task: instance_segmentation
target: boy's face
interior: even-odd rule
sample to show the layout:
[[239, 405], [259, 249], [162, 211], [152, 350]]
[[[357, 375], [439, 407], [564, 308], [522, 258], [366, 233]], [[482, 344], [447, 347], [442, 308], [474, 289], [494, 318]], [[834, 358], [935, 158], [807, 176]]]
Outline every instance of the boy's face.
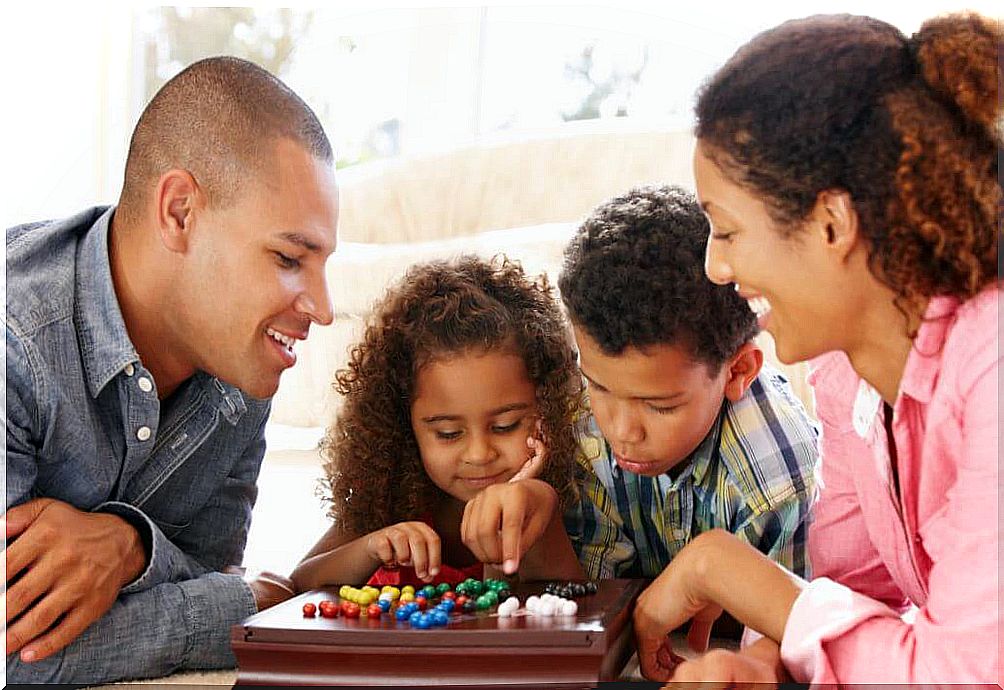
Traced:
[[535, 388], [527, 373], [523, 359], [515, 354], [500, 352], [478, 353], [474, 352], [433, 360], [420, 368], [416, 377], [411, 413], [412, 426], [426, 473], [441, 490], [465, 503], [488, 485], [508, 482], [532, 455], [526, 441], [534, 432], [537, 417]]
[[580, 368], [588, 383], [591, 408], [601, 431], [611, 447], [618, 465], [624, 470], [646, 476], [656, 476], [666, 472], [687, 458], [706, 437], [721, 410], [727, 378], [727, 367], [723, 366], [716, 376], [712, 377], [706, 364], [694, 361], [683, 347], [675, 345], [657, 345], [641, 350], [629, 347], [618, 355], [607, 355], [584, 329], [573, 323], [573, 329], [580, 355]]
[[209, 372], [254, 397], [265, 398], [275, 394], [281, 373], [297, 361], [291, 343], [305, 339], [312, 324], [326, 325], [332, 322], [332, 310], [325, 274], [325, 261], [335, 248], [339, 198], [331, 168], [294, 143], [282, 141], [278, 143], [273, 177], [254, 181], [230, 206], [218, 209], [203, 208], [191, 240], [187, 273], [179, 292], [186, 290], [183, 328], [176, 329], [193, 339], [187, 344], [196, 368]]

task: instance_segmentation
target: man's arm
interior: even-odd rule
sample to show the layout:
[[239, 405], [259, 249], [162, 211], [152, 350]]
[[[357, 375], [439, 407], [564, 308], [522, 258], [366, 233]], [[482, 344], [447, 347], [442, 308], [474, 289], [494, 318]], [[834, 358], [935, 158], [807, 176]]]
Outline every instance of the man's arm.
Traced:
[[132, 678], [157, 677], [183, 670], [231, 668], [235, 662], [230, 647], [230, 629], [257, 610], [249, 585], [238, 575], [210, 573], [199, 578], [177, 583], [166, 583], [132, 594], [120, 596], [109, 611], [70, 644], [44, 660], [26, 664], [15, 654], [8, 656], [6, 670], [8, 683], [54, 683], [99, 684]]

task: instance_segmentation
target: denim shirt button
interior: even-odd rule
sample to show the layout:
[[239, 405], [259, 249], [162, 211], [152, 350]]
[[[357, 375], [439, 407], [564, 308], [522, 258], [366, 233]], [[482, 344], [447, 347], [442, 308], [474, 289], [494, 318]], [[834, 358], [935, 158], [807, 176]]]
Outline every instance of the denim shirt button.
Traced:
[[135, 370], [133, 365], [130, 363], [125, 366], [124, 371], [125, 374], [130, 377], [134, 375]]
[[146, 377], [140, 377], [137, 382], [140, 389], [144, 392], [150, 392], [153, 387], [152, 382]]
[[151, 430], [148, 426], [143, 426], [138, 429], [136, 434], [137, 438], [141, 441], [145, 441], [149, 439], [151, 435]]

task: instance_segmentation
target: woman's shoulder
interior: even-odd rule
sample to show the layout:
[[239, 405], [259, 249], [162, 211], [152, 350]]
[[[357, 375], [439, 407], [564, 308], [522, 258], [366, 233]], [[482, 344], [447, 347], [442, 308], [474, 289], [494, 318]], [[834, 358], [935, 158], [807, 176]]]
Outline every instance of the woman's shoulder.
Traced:
[[841, 351], [834, 351], [819, 356], [809, 361], [809, 371], [808, 380], [813, 392], [815, 413], [819, 420], [830, 425], [838, 425], [839, 419], [850, 425], [852, 417], [851, 412], [862, 380], [852, 366], [846, 354]]
[[946, 336], [942, 358], [942, 376], [955, 381], [959, 391], [965, 391], [975, 379], [1000, 362], [1001, 355], [999, 346], [1000, 334], [999, 320], [1000, 314], [1000, 295], [1003, 284], [999, 281], [958, 306], [954, 320]]

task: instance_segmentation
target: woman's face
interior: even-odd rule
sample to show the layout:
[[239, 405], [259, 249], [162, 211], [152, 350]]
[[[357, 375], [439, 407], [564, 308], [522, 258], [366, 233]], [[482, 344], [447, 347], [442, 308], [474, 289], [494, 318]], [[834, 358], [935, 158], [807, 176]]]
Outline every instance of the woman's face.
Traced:
[[805, 229], [798, 229], [789, 237], [783, 237], [777, 223], [770, 217], [767, 206], [751, 192], [730, 180], [710, 157], [704, 144], [699, 142], [695, 152], [694, 171], [698, 198], [710, 221], [711, 231], [706, 251], [705, 272], [712, 281], [718, 284], [734, 283], [739, 294], [750, 302], [761, 326], [774, 337], [778, 359], [787, 363], [805, 360], [834, 349], [840, 349], [841, 340], [840, 329], [847, 329], [846, 315], [841, 313], [839, 281], [835, 272], [833, 252], [819, 245], [825, 241], [825, 230], [820, 231], [814, 221], [807, 221]]

